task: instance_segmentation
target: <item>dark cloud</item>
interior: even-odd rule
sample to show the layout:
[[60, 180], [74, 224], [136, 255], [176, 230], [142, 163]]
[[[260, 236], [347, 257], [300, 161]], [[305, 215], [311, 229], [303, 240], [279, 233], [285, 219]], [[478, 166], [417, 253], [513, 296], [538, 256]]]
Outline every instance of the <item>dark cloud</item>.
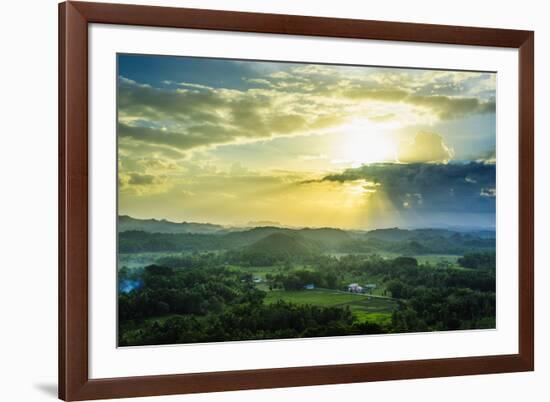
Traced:
[[444, 212], [472, 212], [495, 213], [495, 189], [496, 169], [494, 164], [488, 164], [481, 162], [471, 162], [466, 164], [428, 164], [424, 163], [406, 164], [373, 164], [346, 170], [340, 174], [326, 176], [323, 180], [341, 182], [363, 180], [380, 184], [374, 196], [385, 197], [396, 210], [414, 210], [425, 213]]
[[131, 126], [120, 122], [117, 127], [117, 133], [120, 138], [130, 138], [137, 141], [149, 144], [166, 145], [179, 149], [187, 149], [207, 145], [214, 143], [223, 143], [231, 141], [233, 136], [222, 127], [217, 127], [206, 125], [189, 127], [183, 133], [148, 127], [140, 126]]

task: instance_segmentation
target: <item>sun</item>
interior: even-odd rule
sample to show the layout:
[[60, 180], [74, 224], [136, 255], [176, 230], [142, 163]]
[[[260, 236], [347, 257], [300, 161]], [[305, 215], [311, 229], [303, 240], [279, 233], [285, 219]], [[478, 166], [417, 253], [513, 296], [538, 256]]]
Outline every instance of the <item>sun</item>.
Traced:
[[339, 139], [338, 156], [339, 160], [355, 167], [365, 164], [395, 161], [395, 157], [398, 147], [394, 137], [390, 132], [381, 128], [367, 120], [359, 120], [341, 127], [342, 134]]

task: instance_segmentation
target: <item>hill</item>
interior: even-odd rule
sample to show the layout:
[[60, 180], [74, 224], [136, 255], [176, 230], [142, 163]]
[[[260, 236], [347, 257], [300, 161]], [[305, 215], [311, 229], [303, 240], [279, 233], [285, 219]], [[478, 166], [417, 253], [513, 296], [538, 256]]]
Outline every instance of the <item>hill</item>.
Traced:
[[273, 233], [245, 247], [238, 249], [234, 249], [228, 252], [227, 257], [231, 262], [241, 265], [250, 266], [270, 266], [282, 261], [301, 261], [321, 252], [322, 249], [316, 244], [311, 242], [294, 232], [287, 233]]
[[314, 229], [306, 228], [296, 231], [303, 237], [308, 240], [316, 243], [322, 248], [326, 250], [332, 250], [340, 248], [342, 244], [350, 241], [354, 236], [350, 233], [340, 229], [328, 228], [324, 228]]
[[318, 247], [331, 250], [336, 249], [348, 241], [353, 237], [350, 233], [340, 229], [328, 228], [315, 228], [293, 229], [267, 226], [265, 227], [258, 227], [243, 231], [235, 231], [224, 235], [224, 243], [230, 248], [242, 247], [258, 241], [273, 234], [299, 235], [303, 239], [316, 244]]
[[291, 233], [294, 231], [290, 229], [268, 226], [263, 227], [258, 227], [241, 231], [236, 231], [223, 235], [223, 240], [226, 245], [230, 248], [238, 248], [246, 246], [258, 241], [273, 234], [278, 233]]
[[305, 239], [301, 236], [296, 234], [274, 233], [254, 243], [246, 248], [245, 251], [251, 253], [263, 253], [272, 255], [305, 256], [320, 252], [321, 248], [316, 244]]
[[368, 239], [376, 239], [384, 241], [401, 241], [410, 239], [412, 236], [411, 231], [403, 229], [395, 228], [390, 228], [386, 229], [378, 229], [372, 230], [366, 233], [365, 237]]
[[225, 228], [219, 225], [204, 223], [178, 223], [155, 219], [143, 220], [120, 215], [119, 220], [119, 251], [126, 252], [168, 251], [172, 252], [197, 251], [232, 250], [239, 253], [270, 255], [309, 255], [320, 252], [357, 253], [368, 253], [389, 252], [404, 255], [443, 254], [461, 255], [466, 252], [476, 252], [491, 251], [495, 249], [495, 232], [490, 230], [458, 231], [437, 228], [415, 229], [406, 229], [392, 228], [371, 230], [367, 232], [349, 231], [332, 228], [309, 228], [295, 229], [272, 226], [257, 227], [251, 229]]
[[223, 226], [207, 223], [182, 222], [180, 223], [172, 222], [164, 219], [160, 220], [154, 219], [139, 219], [124, 215], [120, 215], [118, 218], [118, 228], [119, 232], [134, 231], [142, 231], [152, 233], [164, 233], [179, 234], [186, 233], [207, 234], [211, 234], [225, 231]]

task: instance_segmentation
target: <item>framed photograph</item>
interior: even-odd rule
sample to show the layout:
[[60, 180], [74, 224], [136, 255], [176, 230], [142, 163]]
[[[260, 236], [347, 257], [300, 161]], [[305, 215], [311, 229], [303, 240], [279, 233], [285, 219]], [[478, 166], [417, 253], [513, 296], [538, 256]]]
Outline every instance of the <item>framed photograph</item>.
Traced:
[[526, 31], [112, 4], [62, 2], [59, 10], [59, 397], [65, 401], [526, 371], [534, 370], [533, 260], [534, 196], [534, 32]]

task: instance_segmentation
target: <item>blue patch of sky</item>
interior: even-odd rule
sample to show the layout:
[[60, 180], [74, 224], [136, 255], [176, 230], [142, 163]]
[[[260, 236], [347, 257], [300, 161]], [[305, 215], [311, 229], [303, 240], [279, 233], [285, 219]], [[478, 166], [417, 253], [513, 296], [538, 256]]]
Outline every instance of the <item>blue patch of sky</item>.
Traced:
[[296, 64], [290, 63], [263, 62], [179, 56], [140, 55], [132, 54], [118, 54], [118, 74], [142, 84], [147, 84], [160, 88], [165, 87], [170, 88], [181, 82], [208, 86], [216, 88], [222, 88], [242, 90], [259, 86], [255, 83], [250, 83], [248, 79], [261, 78], [270, 72], [287, 70]]
[[436, 132], [442, 132], [446, 144], [454, 149], [455, 153], [455, 160], [464, 160], [477, 159], [496, 149], [496, 136], [495, 113], [473, 115], [460, 119], [441, 122], [437, 125]]
[[454, 150], [454, 161], [475, 160], [484, 157], [489, 153], [494, 152], [496, 148], [496, 133], [495, 114], [493, 113], [471, 115], [459, 119], [443, 120], [431, 125], [410, 125], [397, 130], [402, 139], [409, 140], [411, 135], [424, 131], [437, 133], [441, 135], [445, 144]]

